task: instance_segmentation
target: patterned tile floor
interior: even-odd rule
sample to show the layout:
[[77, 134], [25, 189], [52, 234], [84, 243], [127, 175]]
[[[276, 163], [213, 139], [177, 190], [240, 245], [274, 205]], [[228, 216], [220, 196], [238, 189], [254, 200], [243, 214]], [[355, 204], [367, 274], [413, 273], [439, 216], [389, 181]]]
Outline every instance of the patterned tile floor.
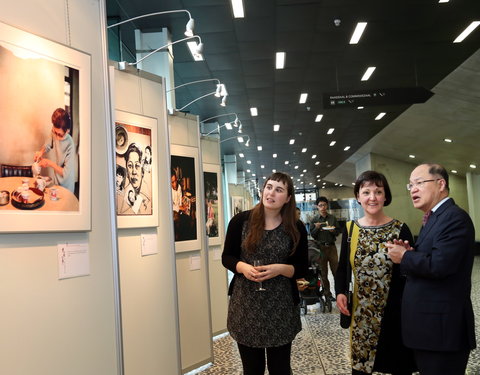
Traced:
[[[339, 327], [338, 311], [335, 307], [331, 313], [321, 313], [318, 309], [318, 305], [310, 305], [306, 316], [302, 317], [303, 329], [293, 342], [292, 351], [292, 369], [294, 375], [347, 375], [351, 374], [349, 363], [349, 343], [348, 332]], [[214, 341], [214, 353], [215, 363], [209, 367], [196, 373], [200, 375], [242, 375], [242, 368], [235, 342], [234, 342], [228, 334]], [[480, 257], [476, 256], [475, 261], [472, 282], [473, 283], [472, 296], [476, 319], [476, 327], [477, 341], [480, 346]], [[480, 347], [470, 353], [467, 375], [480, 375]]]

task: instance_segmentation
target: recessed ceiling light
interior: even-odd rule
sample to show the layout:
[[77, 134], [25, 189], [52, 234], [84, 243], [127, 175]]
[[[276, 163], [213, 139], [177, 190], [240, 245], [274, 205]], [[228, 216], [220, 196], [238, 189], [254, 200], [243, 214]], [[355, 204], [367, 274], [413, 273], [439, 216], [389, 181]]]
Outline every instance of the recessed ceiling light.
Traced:
[[255, 177], [257, 175], [254, 173], [252, 173], [252, 176]]
[[298, 177], [297, 182], [300, 182], [302, 180], [299, 178]]
[[308, 95], [307, 93], [302, 93], [300, 96], [299, 103], [302, 104], [306, 103]]
[[245, 161], [248, 163], [246, 164], [251, 164], [251, 161], [249, 160]]
[[312, 155], [312, 159], [314, 159], [318, 156], [315, 154], [314, 154]]
[[316, 164], [314, 165], [319, 165], [320, 163], [320, 161], [318, 161], [314, 163]]
[[186, 43], [188, 47], [195, 62], [196, 61], [203, 61], [204, 59], [203, 54], [198, 52], [198, 46], [197, 42], [193, 41], [190, 41]]
[[439, 0], [439, 3], [445, 3], [449, 2], [449, 0]]
[[263, 149], [261, 145], [259, 146], [257, 146], [257, 150], [259, 151], [263, 151], [261, 150]]
[[290, 139], [289, 144], [292, 145], [295, 143], [295, 139]]
[[338, 183], [335, 183], [334, 186], [338, 186]]
[[316, 119], [315, 117], [315, 122], [320, 122], [322, 120], [323, 116], [323, 114], [317, 114]]
[[242, 158], [244, 158], [244, 154], [243, 153], [239, 153], [239, 156]]
[[448, 143], [452, 143], [454, 141], [451, 139], [445, 138], [444, 141]]
[[304, 175], [305, 174], [300, 174], [300, 177], [303, 177]]
[[367, 23], [365, 22], [361, 22], [357, 23], [356, 27], [349, 43], [352, 44], [357, 44], [359, 41], [367, 25]]
[[415, 157], [415, 155], [411, 154], [410, 153], [409, 158], [410, 158], [414, 159]]
[[231, 0], [231, 2], [234, 18], [244, 18], [244, 9], [243, 0]]
[[321, 179], [317, 179], [317, 182], [321, 182]]
[[302, 148], [301, 152], [304, 153], [307, 151], [307, 148]]
[[278, 157], [277, 156], [277, 154], [275, 153], [271, 156], [274, 158]]
[[288, 165], [289, 163], [288, 159], [287, 161], [284, 162], [285, 165]]
[[261, 177], [265, 180], [266, 178], [266, 176]]
[[239, 136], [238, 138], [237, 136], [237, 140], [239, 143], [243, 143], [244, 141], [243, 137]]
[[386, 114], [385, 112], [380, 112], [382, 113], [379, 113], [375, 119], [375, 120], [379, 120], [383, 118]]
[[304, 168], [303, 173], [306, 173], [308, 171], [305, 169]]
[[330, 142], [329, 146], [334, 146], [336, 143], [336, 141], [331, 141], [333, 142]]
[[297, 164], [294, 168], [294, 169], [298, 169], [298, 165]]
[[249, 173], [252, 171], [249, 169], [247, 169], [246, 172]]
[[348, 151], [350, 148], [350, 146], [346, 146], [344, 149], [344, 151]]
[[476, 165], [474, 164], [470, 164], [469, 167], [473, 169], [477, 168], [476, 167]]
[[283, 69], [285, 65], [285, 61], [286, 53], [284, 52], [277, 52], [276, 55], [276, 69]]
[[452, 42], [455, 43], [459, 43], [461, 42], [472, 32], [480, 25], [480, 21], [474, 21]]
[[272, 169], [272, 173], [276, 173], [276, 169]]
[[323, 185], [326, 185], [326, 182], [323, 182]]
[[251, 116], [258, 116], [258, 111], [256, 107], [252, 107], [250, 108]]
[[333, 133], [335, 129], [334, 128], [330, 128], [327, 132], [328, 136], [329, 135]]
[[359, 107], [356, 108], [360, 110], [364, 109], [364, 107], [363, 106], [359, 106]]
[[452, 173], [456, 174], [457, 172], [457, 170], [451, 170]]
[[273, 130], [276, 132], [278, 132], [280, 128], [280, 125], [276, 124], [273, 126]]
[[259, 166], [263, 169], [265, 168], [265, 165], [263, 165]]
[[366, 81], [370, 78], [374, 71], [375, 71], [376, 67], [368, 67], [363, 76], [361, 79], [361, 81]]

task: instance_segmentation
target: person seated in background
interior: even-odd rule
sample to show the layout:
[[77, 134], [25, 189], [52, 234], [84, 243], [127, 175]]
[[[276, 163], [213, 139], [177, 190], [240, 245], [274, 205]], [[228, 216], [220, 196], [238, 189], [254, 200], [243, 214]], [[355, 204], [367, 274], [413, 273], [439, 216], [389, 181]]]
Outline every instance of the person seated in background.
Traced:
[[[53, 176], [54, 184], [64, 187], [73, 193], [75, 188], [75, 148], [73, 140], [70, 134], [71, 128], [71, 120], [69, 115], [63, 108], [57, 108], [53, 113], [51, 117], [51, 121], [53, 125], [51, 131], [51, 137], [41, 149], [34, 154], [34, 162], [38, 163], [38, 166], [42, 168], [52, 168], [54, 172]], [[48, 159], [44, 156], [51, 151], [55, 159]]]

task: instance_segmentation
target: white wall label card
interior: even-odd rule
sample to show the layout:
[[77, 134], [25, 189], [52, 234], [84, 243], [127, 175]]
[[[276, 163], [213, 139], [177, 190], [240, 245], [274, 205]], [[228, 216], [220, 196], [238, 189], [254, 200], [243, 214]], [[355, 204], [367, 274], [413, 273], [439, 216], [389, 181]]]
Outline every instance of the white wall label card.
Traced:
[[199, 255], [195, 255], [197, 256], [190, 256], [190, 269], [191, 271], [196, 270], [200, 270], [201, 268], [201, 259]]
[[157, 234], [141, 234], [141, 252], [142, 256], [150, 255], [159, 253], [158, 252], [157, 243]]
[[59, 279], [71, 278], [75, 277], [88, 275], [90, 274], [89, 259], [89, 252], [88, 243], [84, 243], [70, 244], [66, 243], [57, 245], [58, 261]]

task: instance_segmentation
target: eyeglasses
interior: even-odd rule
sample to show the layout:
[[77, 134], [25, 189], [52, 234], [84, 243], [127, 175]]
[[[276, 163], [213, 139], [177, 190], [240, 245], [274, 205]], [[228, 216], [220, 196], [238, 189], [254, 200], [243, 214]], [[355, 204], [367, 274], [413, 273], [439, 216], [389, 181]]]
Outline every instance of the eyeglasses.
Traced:
[[433, 179], [418, 181], [414, 183], [410, 183], [406, 185], [407, 190], [410, 191], [411, 191], [413, 187], [422, 188], [425, 183], [428, 182], [437, 181], [442, 179], [440, 178], [436, 178], [438, 179]]

